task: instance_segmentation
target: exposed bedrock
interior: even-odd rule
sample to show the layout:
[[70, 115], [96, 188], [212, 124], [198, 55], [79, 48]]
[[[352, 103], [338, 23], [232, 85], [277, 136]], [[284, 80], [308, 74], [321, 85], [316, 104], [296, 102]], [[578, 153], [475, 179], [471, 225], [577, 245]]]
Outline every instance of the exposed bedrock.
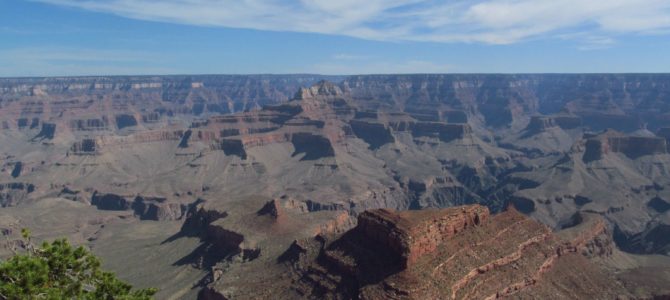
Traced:
[[582, 120], [583, 119], [578, 116], [574, 115], [564, 115], [561, 114], [557, 115], [552, 115], [551, 117], [556, 125], [563, 129], [572, 129], [577, 128], [582, 126]]
[[615, 226], [614, 235], [614, 240], [619, 248], [630, 253], [643, 254], [657, 254], [670, 255], [670, 225], [659, 222], [650, 222], [642, 232], [636, 233], [630, 233], [622, 231], [618, 226]]
[[6, 207], [13, 206], [17, 205], [28, 197], [29, 194], [35, 191], [35, 187], [33, 184], [18, 182], [13, 182], [9, 183], [0, 183], [0, 207]]
[[91, 204], [102, 210], [115, 210], [119, 211], [126, 210], [130, 210], [132, 206], [133, 196], [124, 196], [115, 194], [107, 193], [102, 193], [95, 191], [91, 198]]
[[614, 137], [609, 139], [608, 142], [610, 146], [610, 150], [614, 152], [620, 152], [631, 158], [636, 158], [647, 155], [660, 154], [667, 153], [667, 147], [665, 139], [654, 137], [646, 137], [630, 136], [628, 137]]
[[315, 84], [308, 88], [301, 88], [296, 94], [294, 98], [297, 100], [309, 99], [322, 96], [341, 96], [344, 94], [341, 88], [335, 84], [331, 82], [323, 80]]
[[227, 300], [229, 299], [215, 289], [210, 287], [205, 287], [198, 295], [198, 300]]
[[23, 165], [21, 161], [15, 163], [10, 175], [14, 178], [16, 178], [20, 176], [22, 172], [23, 168]]
[[323, 136], [309, 133], [297, 133], [292, 135], [291, 140], [295, 150], [292, 156], [295, 156], [304, 153], [304, 155], [300, 160], [315, 160], [327, 157], [334, 157], [335, 153], [329, 139]]
[[449, 210], [439, 210], [429, 209], [421, 211], [399, 212], [383, 209], [367, 211], [358, 216], [358, 224], [355, 230], [369, 240], [387, 247], [393, 254], [400, 258], [401, 268], [406, 268], [414, 263], [423, 255], [434, 252], [437, 246], [454, 235], [473, 226], [479, 225], [489, 217], [489, 212], [486, 207], [478, 205], [471, 205]]
[[161, 114], [158, 112], [152, 112], [148, 113], [142, 114], [142, 122], [145, 123], [154, 123], [159, 122], [161, 118]]
[[56, 131], [56, 124], [52, 123], [42, 123], [42, 126], [40, 131], [33, 139], [33, 141], [38, 140], [50, 140], [54, 138]]
[[183, 135], [178, 146], [180, 148], [188, 148], [189, 146], [189, 139], [190, 139], [192, 134], [192, 130], [190, 129], [188, 130], [186, 130]]
[[[228, 217], [228, 213], [224, 211], [211, 210], [204, 207], [205, 200], [198, 199], [197, 201], [185, 207], [184, 222], [179, 236], [196, 236], [201, 239], [202, 245], [191, 254], [194, 266], [200, 268], [209, 268], [224, 260], [229, 261], [248, 261], [256, 259], [261, 253], [261, 249], [254, 247], [248, 247], [245, 243], [245, 235], [230, 229], [224, 228], [223, 224], [217, 221]], [[212, 275], [216, 277], [216, 271], [212, 269]]]
[[546, 116], [532, 116], [528, 125], [526, 129], [529, 133], [538, 133], [543, 132], [551, 128], [556, 128], [558, 126], [553, 118]]
[[39, 118], [35, 117], [34, 119], [33, 117], [30, 127], [30, 129], [34, 129], [38, 127], [39, 126], [41, 122]]
[[463, 186], [453, 185], [447, 185], [445, 186], [433, 186], [430, 190], [420, 202], [422, 207], [430, 207], [441, 208], [464, 205], [478, 203], [484, 203], [483, 199], [478, 195], [472, 192]]
[[437, 138], [443, 142], [449, 142], [454, 140], [461, 139], [471, 134], [472, 130], [468, 124], [450, 124], [438, 122], [418, 122], [413, 125], [411, 130], [414, 137], [430, 137]]
[[622, 153], [631, 159], [635, 159], [646, 155], [663, 154], [667, 153], [667, 143], [664, 138], [639, 136], [625, 136], [619, 133], [611, 131], [607, 131], [597, 136], [586, 136], [585, 149], [583, 160], [589, 162], [602, 159], [606, 155], [611, 152], [615, 152]]
[[536, 208], [536, 204], [534, 200], [523, 197], [515, 196], [514, 196], [510, 199], [510, 203], [519, 211], [525, 214], [529, 214], [535, 211]]
[[350, 208], [349, 207], [343, 204], [339, 203], [323, 203], [314, 201], [310, 199], [309, 199], [304, 202], [307, 211], [309, 212], [326, 211], [347, 210]]
[[[329, 295], [339, 299], [492, 299], [505, 296], [518, 296], [522, 298], [544, 298], [540, 295], [558, 295], [562, 298], [572, 295], [581, 298], [590, 298], [603, 290], [592, 291], [595, 285], [599, 289], [606, 288], [615, 295], [622, 291], [584, 257], [609, 256], [613, 250], [604, 221], [599, 218], [582, 218], [580, 222], [568, 230], [555, 234], [548, 228], [513, 210], [491, 216], [485, 207], [474, 205], [435, 210], [409, 211], [397, 212], [385, 209], [368, 211], [358, 216], [358, 226], [331, 241], [329, 236], [295, 241], [279, 260], [293, 265], [298, 274], [293, 286], [302, 294], [317, 298]], [[565, 292], [563, 284], [569, 284], [576, 289]], [[571, 272], [580, 266], [584, 269], [578, 273]]]
[[[278, 132], [278, 133], [255, 134], [249, 135], [243, 135], [238, 138], [231, 138], [227, 140], [239, 140], [241, 143], [244, 149], [278, 143], [289, 142], [290, 140], [290, 134]], [[222, 146], [221, 142], [216, 144], [211, 147], [216, 150], [224, 150], [220, 147]]]
[[136, 118], [132, 115], [128, 114], [120, 114], [115, 116], [116, 125], [118, 129], [122, 129], [126, 127], [138, 126], [137, 125], [138, 123]]
[[28, 118], [21, 118], [17, 119], [17, 127], [19, 130], [27, 128], [29, 124], [29, 122]]
[[419, 121], [434, 122], [438, 122], [442, 120], [441, 115], [440, 117], [440, 112], [433, 107], [427, 107], [420, 106], [416, 107], [406, 107], [403, 111], [413, 118]]
[[95, 139], [89, 138], [85, 138], [81, 140], [74, 143], [72, 147], [71, 146], [69, 154], [80, 155], [94, 155], [98, 153], [97, 141]]
[[[95, 191], [91, 197], [90, 204], [95, 206], [99, 209], [104, 210], [127, 211], [133, 211], [135, 216], [142, 220], [167, 221], [179, 220], [185, 217], [190, 207], [189, 205], [171, 202], [165, 197], [146, 196], [140, 195], [135, 196], [127, 195], [121, 195], [110, 193], [102, 193]], [[79, 192], [72, 191], [72, 196], [76, 197]]]
[[284, 209], [281, 205], [280, 201], [276, 199], [267, 202], [257, 213], [257, 215], [261, 216], [266, 215], [270, 216], [276, 220], [279, 221], [285, 218], [286, 218], [286, 212], [285, 214]]
[[185, 215], [185, 219], [181, 231], [185, 234], [192, 234], [194, 233], [199, 235], [203, 234], [211, 223], [217, 220], [227, 217], [229, 213], [223, 211], [204, 209], [203, 204], [207, 201], [199, 199], [189, 205]]
[[577, 116], [569, 115], [560, 115], [539, 115], [531, 116], [529, 123], [525, 129], [525, 134], [521, 137], [527, 137], [544, 132], [554, 129], [559, 128], [567, 130], [572, 129], [579, 128], [582, 124], [581, 118]]
[[510, 108], [499, 105], [495, 105], [489, 104], [480, 107], [480, 111], [484, 118], [487, 125], [494, 128], [499, 128], [511, 125], [514, 120], [514, 116], [512, 111]]
[[145, 143], [165, 141], [181, 141], [184, 134], [184, 130], [151, 130], [138, 132], [128, 136], [99, 136], [96, 140], [96, 148], [99, 150], [108, 146], [113, 146], [126, 145], [140, 143]]
[[596, 112], [589, 112], [580, 114], [584, 125], [594, 130], [601, 130], [612, 129], [626, 132], [630, 132], [639, 128], [645, 122], [641, 120], [634, 114], [631, 115], [621, 114], [612, 114]]
[[232, 155], [237, 156], [244, 160], [248, 159], [247, 158], [247, 155], [243, 144], [241, 140], [237, 139], [223, 139], [220, 144], [220, 146], [223, 151], [226, 155]]
[[369, 145], [369, 149], [374, 150], [378, 149], [382, 146], [386, 144], [396, 142], [390, 131], [384, 124], [357, 120], [353, 120], [349, 123], [355, 135], [360, 138], [364, 140]]
[[137, 216], [142, 220], [169, 221], [182, 219], [186, 213], [188, 207], [186, 205], [178, 203], [169, 203], [165, 197], [136, 196], [131, 206], [136, 216]]
[[107, 118], [103, 116], [102, 118], [79, 119], [71, 120], [70, 123], [70, 129], [78, 131], [87, 131], [104, 130], [108, 129], [108, 123]]
[[67, 186], [62, 188], [60, 192], [58, 193], [58, 197], [59, 197], [73, 201], [89, 204], [90, 204], [91, 198], [90, 193], [86, 191], [76, 190], [71, 189]]
[[585, 141], [585, 150], [582, 160], [587, 163], [594, 161], [600, 160], [609, 152], [609, 148], [607, 144], [603, 141], [598, 139], [590, 139]]
[[647, 204], [648, 207], [656, 211], [657, 212], [662, 214], [670, 210], [670, 201], [668, 201], [662, 198], [657, 196], [650, 200]]
[[447, 110], [441, 112], [442, 114], [442, 118], [447, 120], [446, 121], [449, 123], [467, 123], [468, 121], [468, 117], [466, 112], [461, 110]]

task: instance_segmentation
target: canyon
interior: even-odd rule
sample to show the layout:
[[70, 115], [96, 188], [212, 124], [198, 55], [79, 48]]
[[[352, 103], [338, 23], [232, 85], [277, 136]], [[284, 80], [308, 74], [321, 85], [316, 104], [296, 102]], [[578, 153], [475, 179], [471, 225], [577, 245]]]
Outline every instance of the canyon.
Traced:
[[17, 240], [22, 227], [30, 227], [38, 240], [63, 236], [93, 249], [120, 276], [140, 286], [159, 286], [159, 298], [241, 299], [276, 298], [386, 299], [493, 299], [502, 297], [545, 298], [647, 299], [670, 296], [670, 241], [667, 234], [670, 227], [670, 74], [468, 74], [319, 76], [307, 75], [241, 75], [0, 78], [0, 230], [7, 240]]

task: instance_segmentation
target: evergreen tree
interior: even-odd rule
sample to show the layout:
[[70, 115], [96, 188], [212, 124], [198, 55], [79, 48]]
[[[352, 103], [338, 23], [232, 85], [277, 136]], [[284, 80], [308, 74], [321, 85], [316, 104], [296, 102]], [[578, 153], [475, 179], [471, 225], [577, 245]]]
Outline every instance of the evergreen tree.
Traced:
[[68, 243], [66, 239], [58, 239], [52, 242], [44, 242], [40, 247], [36, 247], [31, 243], [30, 231], [22, 230], [25, 252], [17, 254], [5, 261], [0, 261], [0, 299], [134, 299], [151, 299], [157, 290], [152, 288], [146, 289], [133, 290], [131, 285], [120, 280], [112, 273], [101, 270], [101, 261], [83, 246], [75, 248]]

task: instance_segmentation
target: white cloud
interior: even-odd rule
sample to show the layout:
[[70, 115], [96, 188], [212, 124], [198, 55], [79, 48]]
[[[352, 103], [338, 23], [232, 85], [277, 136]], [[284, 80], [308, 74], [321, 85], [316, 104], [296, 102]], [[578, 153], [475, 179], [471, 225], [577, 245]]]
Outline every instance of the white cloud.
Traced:
[[329, 75], [342, 75], [365, 74], [404, 74], [447, 73], [453, 71], [451, 66], [422, 60], [409, 60], [401, 62], [355, 62], [350, 63], [336, 62], [326, 62], [317, 64], [310, 66], [305, 69], [293, 70], [297, 73], [315, 73]]
[[207, 26], [217, 26], [266, 30], [305, 32], [342, 35], [375, 40], [453, 42], [478, 42], [496, 44], [506, 44], [544, 36], [555, 36], [548, 33], [561, 32], [565, 33], [589, 30], [592, 35], [615, 36], [619, 34], [660, 34], [670, 29], [670, 1], [664, 0], [434, 0], [204, 0], [34, 0], [53, 4], [70, 6], [95, 11], [111, 13], [130, 18]]

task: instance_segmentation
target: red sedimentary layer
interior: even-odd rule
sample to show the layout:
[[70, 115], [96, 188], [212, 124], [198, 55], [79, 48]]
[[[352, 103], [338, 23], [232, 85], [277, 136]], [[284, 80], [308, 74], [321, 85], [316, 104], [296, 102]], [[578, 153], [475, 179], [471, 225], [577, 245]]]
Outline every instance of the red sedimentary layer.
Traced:
[[403, 258], [403, 263], [405, 267], [412, 265], [422, 256], [435, 251], [439, 245], [459, 232], [485, 221], [490, 216], [487, 208], [478, 205], [474, 205], [450, 210], [428, 210], [412, 212], [397, 212], [387, 209], [383, 209], [365, 212], [359, 216], [357, 228], [367, 237], [379, 243], [383, 244]]

